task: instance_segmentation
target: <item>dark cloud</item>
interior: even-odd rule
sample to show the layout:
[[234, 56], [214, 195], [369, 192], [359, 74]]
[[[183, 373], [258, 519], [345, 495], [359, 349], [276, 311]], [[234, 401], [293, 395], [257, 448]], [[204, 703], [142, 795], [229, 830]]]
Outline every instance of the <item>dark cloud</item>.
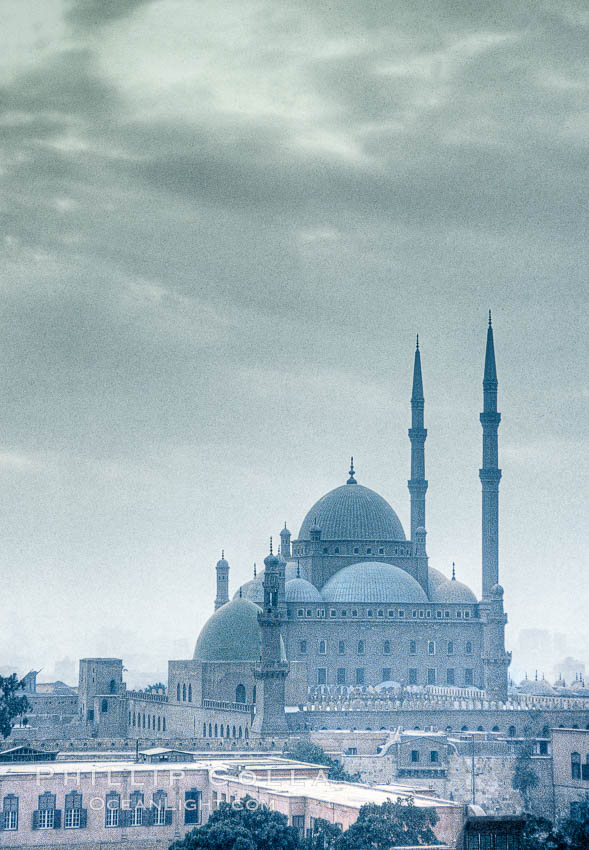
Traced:
[[136, 11], [151, 4], [155, 0], [70, 0], [70, 7], [66, 15], [67, 20], [80, 29], [89, 29], [117, 21], [130, 16]]

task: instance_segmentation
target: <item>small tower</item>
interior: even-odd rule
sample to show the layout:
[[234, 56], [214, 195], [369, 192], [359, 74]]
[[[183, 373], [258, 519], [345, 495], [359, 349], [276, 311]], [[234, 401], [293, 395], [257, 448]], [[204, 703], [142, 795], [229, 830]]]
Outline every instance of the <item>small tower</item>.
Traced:
[[498, 584], [499, 578], [498, 549], [498, 525], [499, 485], [501, 477], [501, 471], [498, 466], [498, 429], [501, 417], [497, 409], [497, 391], [498, 385], [496, 369], [491, 311], [489, 311], [489, 321], [487, 333], [483, 386], [484, 404], [480, 419], [483, 431], [483, 446], [482, 467], [479, 472], [482, 488], [482, 595], [484, 600], [490, 598], [491, 589]]
[[411, 477], [407, 484], [410, 492], [411, 512], [411, 540], [415, 541], [416, 528], [425, 528], [426, 524], [425, 500], [428, 483], [425, 477], [425, 457], [424, 446], [427, 435], [427, 431], [424, 426], [424, 401], [421, 362], [419, 346], [419, 337], [417, 337], [414, 359], [413, 382], [411, 401], [411, 427], [408, 432], [411, 445]]
[[264, 591], [263, 607], [257, 617], [261, 633], [261, 659], [253, 666], [253, 674], [260, 684], [257, 688], [256, 712], [252, 728], [252, 734], [259, 738], [286, 737], [288, 733], [285, 711], [285, 681], [289, 671], [289, 666], [282, 653], [281, 628], [283, 616], [279, 606], [280, 564], [279, 558], [272, 553], [272, 541], [270, 541], [270, 553], [265, 559], [265, 569], [263, 585]]
[[285, 521], [284, 528], [280, 531], [281, 545], [281, 553], [284, 558], [287, 559], [291, 557], [291, 532], [289, 531]]
[[216, 565], [216, 581], [217, 591], [214, 605], [215, 611], [225, 604], [229, 601], [229, 563], [225, 560], [224, 551], [221, 552], [221, 558]]

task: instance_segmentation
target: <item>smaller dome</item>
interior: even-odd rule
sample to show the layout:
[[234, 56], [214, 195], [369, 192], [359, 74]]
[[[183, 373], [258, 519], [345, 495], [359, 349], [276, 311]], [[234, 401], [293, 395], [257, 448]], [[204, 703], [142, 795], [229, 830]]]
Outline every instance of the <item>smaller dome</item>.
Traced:
[[555, 692], [551, 685], [545, 680], [526, 679], [520, 686], [520, 693], [528, 695], [539, 696], [554, 696]]
[[264, 560], [265, 567], [275, 568], [279, 563], [279, 559], [277, 555], [270, 552]]
[[291, 536], [291, 532], [290, 531], [287, 527], [285, 522], [285, 524], [284, 528], [280, 531], [280, 534], [281, 538], [287, 536]]
[[495, 597], [499, 597], [497, 598], [503, 597], [504, 593], [504, 588], [499, 584], [495, 584], [491, 589], [491, 594]]
[[194, 660], [201, 661], [258, 661], [260, 656], [260, 630], [257, 617], [261, 608], [246, 598], [237, 598], [220, 607], [205, 624], [198, 637], [194, 653]]
[[439, 571], [433, 568], [429, 568], [428, 572], [430, 596], [430, 601], [441, 604], [476, 604], [477, 600], [476, 596], [468, 586], [461, 582], [455, 579], [449, 580]]
[[286, 602], [301, 602], [322, 603], [323, 599], [316, 587], [306, 580], [299, 577], [287, 581], [285, 585], [285, 596]]
[[425, 534], [427, 533], [425, 527], [421, 526], [420, 526], [416, 528], [416, 534]]
[[322, 589], [322, 597], [327, 602], [338, 603], [342, 602], [371, 603], [377, 602], [390, 603], [428, 602], [427, 598], [422, 588], [416, 580], [401, 568], [381, 562], [370, 561], [355, 564], [342, 568], [329, 579]]
[[222, 552], [222, 556], [220, 560], [216, 563], [217, 568], [229, 568], [229, 564], [225, 558], [224, 556], [224, 552]]

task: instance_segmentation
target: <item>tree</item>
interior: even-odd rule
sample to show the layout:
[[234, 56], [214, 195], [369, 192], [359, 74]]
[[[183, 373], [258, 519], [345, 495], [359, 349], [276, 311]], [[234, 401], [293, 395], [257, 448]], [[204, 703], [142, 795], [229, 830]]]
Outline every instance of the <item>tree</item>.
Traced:
[[288, 820], [285, 815], [270, 810], [251, 797], [247, 796], [237, 803], [222, 803], [212, 814], [204, 826], [193, 830], [185, 836], [184, 840], [171, 845], [170, 850], [237, 850], [300, 850], [300, 843], [297, 830], [288, 824]]
[[[10, 735], [16, 719], [26, 713], [31, 708], [26, 696], [18, 696], [18, 691], [24, 690], [25, 686], [24, 680], [19, 680], [15, 673], [7, 677], [0, 676], [0, 733], [5, 739]], [[26, 723], [26, 716], [23, 722]]]
[[286, 757], [300, 761], [321, 765], [327, 767], [327, 778], [339, 782], [361, 782], [361, 778], [359, 773], [351, 774], [347, 772], [339, 761], [330, 757], [320, 746], [316, 745], [309, 741], [299, 740], [290, 745], [289, 749], [284, 752]]
[[576, 818], [567, 818], [560, 824], [561, 834], [565, 841], [567, 850], [586, 850], [589, 846], [589, 800], [577, 804]]
[[545, 818], [527, 814], [524, 826], [520, 839], [520, 850], [566, 850], [567, 845], [562, 836], [554, 831], [553, 825], [551, 821]]
[[520, 791], [524, 802], [524, 807], [526, 811], [530, 811], [529, 791], [535, 789], [539, 784], [539, 779], [537, 774], [532, 767], [530, 758], [532, 753], [531, 746], [527, 746], [522, 749], [516, 760], [512, 780], [512, 787], [516, 790]]
[[342, 834], [342, 828], [321, 818], [316, 818], [313, 823], [313, 829], [312, 834], [307, 837], [304, 844], [305, 850], [336, 850], [337, 843]]
[[434, 845], [439, 843], [432, 828], [439, 821], [434, 808], [419, 808], [414, 805], [412, 797], [407, 800], [399, 798], [394, 802], [389, 800], [380, 805], [370, 804], [361, 807], [357, 821], [340, 837], [336, 844], [336, 850], [389, 850], [396, 846], [421, 845], [425, 844]]

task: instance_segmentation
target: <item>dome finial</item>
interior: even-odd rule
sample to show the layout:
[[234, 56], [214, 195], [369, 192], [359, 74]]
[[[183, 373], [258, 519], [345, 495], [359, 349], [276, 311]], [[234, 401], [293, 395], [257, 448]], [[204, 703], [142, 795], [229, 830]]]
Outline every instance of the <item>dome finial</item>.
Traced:
[[297, 570], [296, 577], [299, 578], [300, 578], [300, 559], [297, 559]]
[[243, 594], [242, 593], [242, 588], [240, 585], [239, 592], [239, 598], [242, 598]]
[[254, 562], [253, 567], [253, 575], [255, 579], [257, 575], [257, 567], [256, 562]]
[[455, 581], [456, 579], [455, 566], [455, 562], [452, 562], [452, 580]]
[[272, 536], [270, 536], [269, 545], [269, 550], [270, 554], [273, 554], [273, 545]]
[[353, 456], [351, 456], [350, 463], [349, 478], [347, 482], [349, 484], [355, 484], [357, 483], [354, 477], [355, 473]]
[[416, 349], [418, 352], [419, 348], [419, 334], [417, 334], [416, 337]]
[[491, 311], [489, 308], [489, 312], [488, 325], [490, 327], [492, 327], [492, 316]]
[[224, 560], [224, 549], [222, 549], [221, 555], [221, 559]]
[[536, 669], [535, 674], [535, 681], [538, 681], [538, 672]]

